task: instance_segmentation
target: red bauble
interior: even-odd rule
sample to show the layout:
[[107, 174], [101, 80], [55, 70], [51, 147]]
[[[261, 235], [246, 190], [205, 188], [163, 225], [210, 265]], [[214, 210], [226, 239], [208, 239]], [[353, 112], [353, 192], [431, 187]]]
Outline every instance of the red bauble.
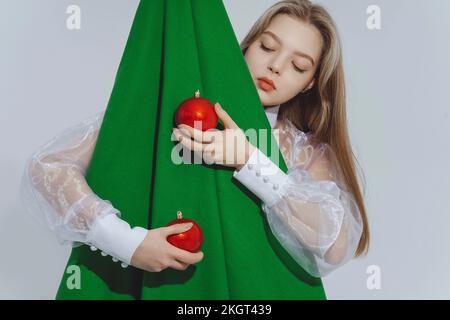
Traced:
[[194, 98], [190, 98], [182, 102], [178, 108], [175, 115], [175, 121], [176, 125], [184, 124], [194, 128], [194, 121], [201, 121], [201, 127], [195, 129], [201, 129], [202, 131], [206, 131], [210, 129], [216, 128], [218, 121], [218, 117], [215, 111], [213, 103], [206, 99], [200, 97], [200, 93], [201, 92], [197, 91]]
[[202, 231], [200, 227], [194, 220], [190, 219], [186, 219], [182, 217], [182, 214], [179, 210], [177, 213], [177, 219], [170, 222], [165, 226], [169, 226], [175, 224], [193, 223], [193, 226], [188, 230], [184, 232], [178, 234], [174, 234], [167, 237], [168, 242], [177, 247], [194, 253], [199, 251], [201, 246], [203, 242], [203, 235]]

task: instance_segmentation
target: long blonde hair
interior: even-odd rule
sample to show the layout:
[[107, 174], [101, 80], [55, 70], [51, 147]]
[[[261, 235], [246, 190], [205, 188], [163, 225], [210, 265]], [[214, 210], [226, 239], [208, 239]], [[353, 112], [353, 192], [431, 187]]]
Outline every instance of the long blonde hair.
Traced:
[[367, 253], [370, 239], [367, 216], [363, 199], [356, 173], [355, 163], [356, 159], [352, 151], [347, 127], [345, 84], [343, 66], [341, 45], [337, 30], [332, 18], [322, 6], [312, 3], [308, 0], [285, 0], [277, 3], [268, 9], [256, 22], [242, 42], [240, 47], [244, 55], [249, 47], [267, 28], [276, 15], [285, 14], [314, 26], [320, 31], [324, 43], [321, 58], [315, 76], [316, 81], [313, 87], [306, 93], [300, 93], [292, 99], [280, 105], [278, 119], [288, 119], [301, 130], [305, 132], [311, 132], [321, 141], [329, 144], [336, 156], [349, 192], [353, 194], [360, 211], [363, 223], [363, 232], [355, 256], [357, 257]]

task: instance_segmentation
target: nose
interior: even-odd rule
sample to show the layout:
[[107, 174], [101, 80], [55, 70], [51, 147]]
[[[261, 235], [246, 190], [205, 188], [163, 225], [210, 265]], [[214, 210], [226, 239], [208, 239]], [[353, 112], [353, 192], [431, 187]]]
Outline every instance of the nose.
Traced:
[[268, 69], [273, 73], [280, 75], [282, 71], [283, 71], [285, 66], [288, 62], [289, 58], [287, 54], [280, 53], [272, 57], [272, 58], [269, 62], [269, 64]]
[[279, 74], [280, 73], [279, 68], [277, 65], [273, 64], [269, 66], [269, 70], [273, 73]]

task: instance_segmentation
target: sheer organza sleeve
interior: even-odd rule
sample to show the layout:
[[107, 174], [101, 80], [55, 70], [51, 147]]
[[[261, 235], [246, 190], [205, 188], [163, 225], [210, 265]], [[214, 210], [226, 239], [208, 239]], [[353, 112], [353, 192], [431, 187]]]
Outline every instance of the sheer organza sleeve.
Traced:
[[37, 149], [26, 162], [25, 169], [22, 177], [20, 194], [22, 201], [28, 212], [39, 222], [52, 230], [61, 244], [69, 244], [76, 247], [82, 244], [89, 244], [92, 250], [101, 249], [103, 254], [112, 255], [114, 260], [121, 260], [127, 264], [131, 263], [131, 256], [137, 246], [144, 238], [147, 230], [140, 228], [131, 229], [128, 223], [120, 219], [120, 211], [115, 208], [109, 200], [101, 198], [95, 194], [86, 181], [85, 176], [94, 151], [103, 118], [105, 112], [100, 112], [76, 125], [65, 130]]
[[294, 259], [310, 274], [317, 277], [323, 277], [344, 264], [353, 258], [360, 240], [363, 226], [361, 216], [353, 195], [347, 191], [335, 154], [328, 144], [318, 142], [313, 135], [303, 133], [289, 122], [281, 129], [277, 129], [276, 135], [279, 140], [279, 145], [288, 167], [287, 175], [281, 171], [278, 166], [267, 157], [257, 148], [244, 167], [234, 173], [234, 177], [242, 183], [262, 200], [262, 208], [265, 213], [272, 232]]

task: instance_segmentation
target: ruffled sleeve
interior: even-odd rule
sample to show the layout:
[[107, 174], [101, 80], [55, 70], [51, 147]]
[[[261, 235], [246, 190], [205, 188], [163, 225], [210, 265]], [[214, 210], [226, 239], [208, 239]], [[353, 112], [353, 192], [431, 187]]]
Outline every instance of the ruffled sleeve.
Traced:
[[280, 149], [288, 167], [287, 175], [260, 150], [256, 149], [244, 167], [234, 173], [234, 177], [262, 200], [262, 208], [265, 213], [272, 232], [293, 258], [310, 274], [317, 277], [323, 277], [344, 264], [353, 258], [361, 237], [363, 226], [361, 216], [353, 195], [347, 191], [336, 157], [329, 145], [317, 141], [312, 134], [306, 134], [299, 130], [288, 120], [281, 129], [274, 129], [274, 135], [278, 138]]
[[76, 247], [82, 244], [90, 245], [92, 250], [99, 248], [106, 254], [112, 255], [114, 260], [120, 260], [124, 262], [124, 266], [130, 264], [133, 252], [147, 234], [147, 230], [143, 228], [137, 228], [131, 229], [128, 223], [120, 219], [121, 213], [112, 204], [109, 200], [101, 198], [95, 194], [86, 181], [85, 177], [95, 146], [105, 112], [99, 112], [93, 116], [65, 130], [40, 147], [27, 159], [21, 182], [20, 191], [21, 199], [26, 211], [40, 223], [54, 232], [60, 244], [69, 244]]

